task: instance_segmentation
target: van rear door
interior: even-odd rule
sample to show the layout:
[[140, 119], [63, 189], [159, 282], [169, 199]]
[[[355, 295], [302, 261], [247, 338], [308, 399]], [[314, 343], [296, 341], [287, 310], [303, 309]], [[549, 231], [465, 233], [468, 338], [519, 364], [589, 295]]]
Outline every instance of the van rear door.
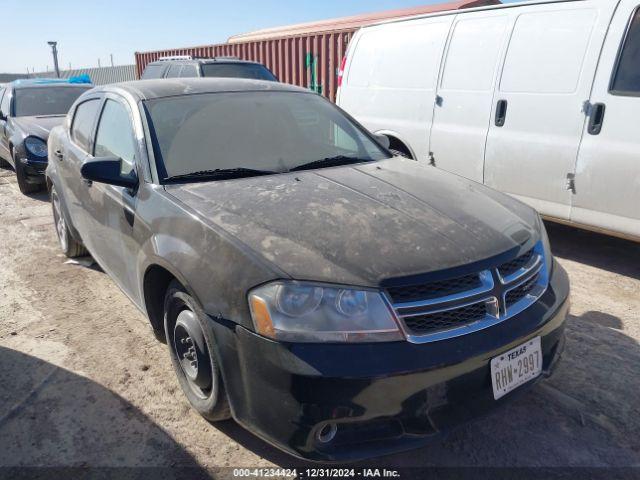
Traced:
[[450, 172], [458, 174], [479, 182], [483, 181], [483, 167], [485, 143], [490, 121], [495, 82], [498, 67], [507, 35], [509, 19], [506, 11], [502, 11], [461, 14], [457, 16], [448, 45], [434, 108], [434, 119], [430, 134], [430, 160], [436, 166]]
[[568, 220], [571, 204], [571, 180], [586, 119], [585, 104], [590, 94], [597, 62], [615, 2], [562, 2], [513, 8], [514, 25], [493, 104], [492, 120], [487, 139], [484, 179], [486, 185], [514, 195], [547, 215]]
[[633, 236], [640, 237], [640, 0], [621, 0], [606, 38], [597, 72], [589, 109], [589, 119], [584, 132], [575, 172], [575, 191], [571, 211], [571, 220], [577, 223], [594, 226]]

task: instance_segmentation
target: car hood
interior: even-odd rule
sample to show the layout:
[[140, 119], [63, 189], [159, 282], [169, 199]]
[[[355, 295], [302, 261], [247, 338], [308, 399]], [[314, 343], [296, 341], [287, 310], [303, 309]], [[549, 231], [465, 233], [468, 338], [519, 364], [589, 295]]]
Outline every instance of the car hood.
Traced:
[[481, 185], [411, 160], [395, 158], [365, 164], [235, 180], [166, 186], [168, 192], [217, 228], [221, 228], [292, 278], [366, 286], [378, 286], [385, 280], [443, 270], [486, 259], [538, 240], [536, 211], [519, 202]]
[[61, 115], [62, 116], [36, 116], [20, 117], [14, 118], [14, 122], [22, 131], [25, 136], [34, 135], [46, 141], [52, 128], [56, 126], [60, 125], [64, 122], [65, 116]]

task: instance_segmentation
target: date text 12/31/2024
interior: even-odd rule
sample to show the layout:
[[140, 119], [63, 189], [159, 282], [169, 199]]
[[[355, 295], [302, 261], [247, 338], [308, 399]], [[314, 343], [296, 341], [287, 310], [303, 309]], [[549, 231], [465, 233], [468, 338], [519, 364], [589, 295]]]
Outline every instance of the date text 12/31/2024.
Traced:
[[397, 470], [381, 468], [363, 468], [359, 469], [349, 468], [312, 468], [302, 469], [270, 468], [241, 468], [232, 470], [234, 477], [293, 478], [399, 478], [400, 474]]

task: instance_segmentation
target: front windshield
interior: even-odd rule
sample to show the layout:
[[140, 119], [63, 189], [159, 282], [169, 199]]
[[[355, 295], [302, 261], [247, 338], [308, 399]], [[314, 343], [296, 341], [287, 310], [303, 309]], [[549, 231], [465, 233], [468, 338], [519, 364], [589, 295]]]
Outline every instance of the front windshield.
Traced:
[[248, 169], [271, 172], [286, 172], [320, 160], [340, 159], [343, 164], [379, 160], [390, 156], [328, 101], [315, 94], [307, 93], [262, 91], [189, 95], [156, 99], [145, 102], [152, 126], [159, 174], [163, 179], [195, 172], [232, 169]]
[[89, 87], [49, 87], [19, 88], [15, 90], [14, 111], [16, 117], [25, 116], [65, 115], [76, 99], [83, 93], [89, 89]]

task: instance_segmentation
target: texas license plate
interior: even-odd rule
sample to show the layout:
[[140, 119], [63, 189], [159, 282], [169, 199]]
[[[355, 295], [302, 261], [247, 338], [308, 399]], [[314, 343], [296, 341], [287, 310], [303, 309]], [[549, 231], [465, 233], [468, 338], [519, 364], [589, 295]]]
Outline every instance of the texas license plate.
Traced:
[[540, 337], [535, 337], [527, 342], [492, 359], [491, 362], [491, 371], [494, 399], [497, 400], [528, 381], [539, 376], [542, 370], [542, 354]]

